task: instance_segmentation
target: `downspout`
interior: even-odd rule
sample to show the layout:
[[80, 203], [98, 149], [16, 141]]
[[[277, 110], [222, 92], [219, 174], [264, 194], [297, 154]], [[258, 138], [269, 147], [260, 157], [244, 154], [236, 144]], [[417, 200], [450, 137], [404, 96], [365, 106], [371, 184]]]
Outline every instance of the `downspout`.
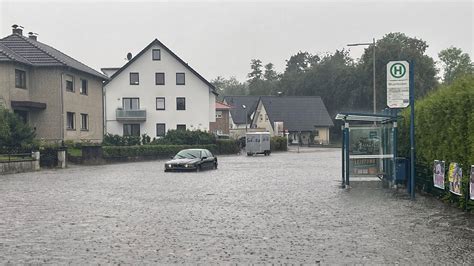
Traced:
[[106, 97], [105, 86], [103, 82], [102, 83], [102, 94], [103, 102], [102, 100], [103, 108], [102, 107], [103, 115], [103, 136], [105, 136], [107, 131], [106, 128], [107, 128], [106, 109]]
[[64, 76], [64, 72], [62, 72], [61, 75], [60, 96], [61, 116], [60, 131], [60, 136], [62, 143], [64, 140], [64, 99], [63, 86], [64, 82], [63, 78]]

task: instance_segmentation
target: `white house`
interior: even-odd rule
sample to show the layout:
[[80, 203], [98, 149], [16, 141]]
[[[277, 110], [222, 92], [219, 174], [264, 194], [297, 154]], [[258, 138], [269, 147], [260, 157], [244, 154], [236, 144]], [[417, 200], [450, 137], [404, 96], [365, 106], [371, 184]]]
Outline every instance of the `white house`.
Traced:
[[108, 133], [122, 135], [137, 135], [146, 134], [151, 137], [161, 137], [170, 129], [184, 129], [209, 131], [210, 122], [215, 122], [215, 116], [216, 88], [162, 43], [156, 39], [120, 68], [103, 68], [103, 72], [111, 78], [104, 85], [104, 109], [105, 114], [104, 131]]

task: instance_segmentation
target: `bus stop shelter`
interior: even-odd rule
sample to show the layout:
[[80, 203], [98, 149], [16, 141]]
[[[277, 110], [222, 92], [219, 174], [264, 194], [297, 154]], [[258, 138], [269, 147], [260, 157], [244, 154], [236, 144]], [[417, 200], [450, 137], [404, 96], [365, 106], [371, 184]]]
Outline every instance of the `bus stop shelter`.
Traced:
[[[407, 167], [405, 162], [397, 162], [397, 116], [389, 114], [338, 113], [335, 119], [344, 121], [342, 140], [342, 187], [346, 188], [350, 186], [350, 181], [359, 178], [378, 178], [393, 182], [402, 181], [405, 177], [406, 171], [400, 171], [400, 167]], [[402, 175], [398, 174], [399, 171]]]

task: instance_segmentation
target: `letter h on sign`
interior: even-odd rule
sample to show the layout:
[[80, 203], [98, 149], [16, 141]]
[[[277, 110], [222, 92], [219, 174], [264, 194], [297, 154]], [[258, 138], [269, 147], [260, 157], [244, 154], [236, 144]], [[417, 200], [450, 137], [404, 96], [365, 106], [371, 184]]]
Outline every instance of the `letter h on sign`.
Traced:
[[400, 78], [404, 76], [406, 72], [405, 66], [399, 63], [395, 63], [397, 64], [393, 64], [390, 70], [393, 77], [398, 78]]

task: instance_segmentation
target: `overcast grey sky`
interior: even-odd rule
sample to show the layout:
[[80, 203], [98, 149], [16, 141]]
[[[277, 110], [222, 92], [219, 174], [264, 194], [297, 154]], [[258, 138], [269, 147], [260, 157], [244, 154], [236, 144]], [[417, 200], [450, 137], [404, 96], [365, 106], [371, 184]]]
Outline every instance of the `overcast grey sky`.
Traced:
[[[249, 63], [252, 58], [260, 58], [264, 63], [273, 62], [278, 71], [283, 71], [286, 59], [301, 50], [315, 54], [329, 52], [344, 48], [348, 42], [371, 42], [373, 38], [380, 38], [390, 32], [405, 32], [408, 36], [421, 38], [429, 44], [428, 54], [437, 60], [437, 52], [450, 46], [456, 46], [473, 56], [473, 43], [474, 6], [473, 1], [385, 1], [297, 1], [276, 2], [268, 1], [246, 2], [213, 1], [193, 2], [142, 2], [84, 1], [29, 2], [0, 0], [0, 32], [2, 37], [11, 34], [11, 24], [23, 25], [25, 32], [33, 31], [39, 34], [38, 40], [54, 47], [98, 70], [102, 67], [116, 67], [124, 65], [127, 52], [137, 53], [156, 38], [160, 40], [197, 71], [209, 80], [219, 75], [226, 77], [235, 76], [243, 82], [249, 70]], [[362, 47], [351, 48], [351, 56], [358, 59], [363, 51]]]

